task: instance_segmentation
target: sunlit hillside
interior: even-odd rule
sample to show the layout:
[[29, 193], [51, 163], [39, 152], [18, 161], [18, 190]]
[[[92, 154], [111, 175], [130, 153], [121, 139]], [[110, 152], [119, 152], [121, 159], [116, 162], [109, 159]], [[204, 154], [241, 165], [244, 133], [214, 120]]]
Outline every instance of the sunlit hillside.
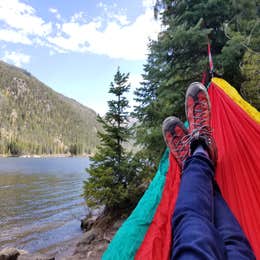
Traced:
[[0, 124], [0, 154], [53, 154], [70, 153], [77, 154], [93, 152], [98, 142], [96, 136], [98, 125], [95, 111], [80, 104], [74, 100], [64, 96], [54, 91], [32, 76], [29, 72], [7, 64], [0, 61], [0, 115], [1, 119]]

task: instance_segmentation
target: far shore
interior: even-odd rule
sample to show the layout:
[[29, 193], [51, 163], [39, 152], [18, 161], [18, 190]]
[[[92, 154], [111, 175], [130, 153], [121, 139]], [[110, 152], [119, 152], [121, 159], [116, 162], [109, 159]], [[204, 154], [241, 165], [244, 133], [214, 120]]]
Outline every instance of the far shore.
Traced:
[[65, 154], [40, 154], [42, 155], [34, 154], [28, 154], [16, 155], [0, 154], [0, 158], [65, 158], [80, 157], [84, 157], [88, 158], [92, 156], [94, 155], [92, 154], [81, 154], [77, 155]]

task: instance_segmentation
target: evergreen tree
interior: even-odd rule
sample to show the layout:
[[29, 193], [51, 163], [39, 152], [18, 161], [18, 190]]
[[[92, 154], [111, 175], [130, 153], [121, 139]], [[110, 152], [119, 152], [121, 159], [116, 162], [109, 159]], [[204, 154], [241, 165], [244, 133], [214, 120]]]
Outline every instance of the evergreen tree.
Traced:
[[244, 56], [243, 59], [243, 64], [241, 68], [242, 70], [243, 76], [245, 77], [245, 81], [242, 84], [241, 89], [241, 93], [243, 97], [257, 109], [260, 111], [260, 65], [259, 67], [260, 59], [260, 55], [247, 51]]
[[153, 160], [157, 164], [162, 152], [165, 148], [161, 132], [161, 125], [165, 117], [172, 115], [178, 116], [185, 121], [184, 106], [185, 91], [190, 83], [196, 81], [201, 81], [203, 72], [208, 72], [208, 84], [210, 77], [208, 69], [208, 59], [207, 46], [208, 40], [211, 44], [211, 52], [214, 60], [215, 72], [229, 82], [239, 90], [245, 79], [240, 67], [246, 50], [250, 50], [254, 52], [259, 52], [259, 11], [254, 0], [245, 1], [243, 0], [232, 1], [220, 0], [198, 0], [194, 1], [180, 0], [157, 0], [155, 8], [155, 15], [161, 18], [164, 30], [158, 35], [158, 40], [150, 42], [150, 51], [147, 62], [144, 68], [144, 81], [141, 87], [135, 92], [136, 100], [140, 104], [135, 109], [135, 116], [139, 119], [140, 123], [138, 130], [138, 140], [147, 151], [147, 156]]
[[112, 82], [108, 92], [116, 97], [108, 102], [109, 109], [104, 118], [97, 118], [103, 127], [103, 132], [99, 131], [98, 134], [100, 138], [100, 144], [95, 155], [91, 159], [91, 164], [88, 170], [89, 176], [88, 180], [84, 182], [84, 196], [89, 207], [104, 205], [109, 212], [120, 209], [130, 208], [136, 203], [141, 195], [142, 191], [140, 187], [144, 180], [146, 172], [142, 170], [146, 162], [140, 161], [138, 157], [133, 155], [125, 150], [123, 144], [129, 141], [132, 135], [132, 130], [129, 126], [128, 99], [124, 96], [129, 90], [130, 86], [128, 83], [129, 74], [122, 73], [118, 70], [114, 77], [114, 82]]

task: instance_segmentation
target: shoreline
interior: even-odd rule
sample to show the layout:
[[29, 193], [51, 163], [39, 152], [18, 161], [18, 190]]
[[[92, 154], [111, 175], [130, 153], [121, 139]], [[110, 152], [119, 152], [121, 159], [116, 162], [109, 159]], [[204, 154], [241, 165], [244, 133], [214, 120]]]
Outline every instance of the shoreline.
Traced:
[[77, 245], [82, 239], [83, 238], [84, 232], [82, 231], [81, 233], [76, 236], [72, 238], [53, 245], [47, 248], [42, 249], [30, 254], [38, 254], [44, 255], [48, 257], [54, 257], [55, 259], [56, 260], [63, 260], [69, 257], [73, 256], [74, 252], [75, 252]]
[[47, 260], [80, 260], [84, 259], [89, 260], [100, 260], [102, 256], [118, 230], [124, 222], [127, 216], [118, 216], [111, 219], [111, 216], [98, 212], [94, 213], [98, 215], [94, 215], [88, 214], [85, 218], [81, 220], [81, 228], [82, 232], [73, 238], [64, 241], [60, 243], [55, 244], [47, 248], [41, 249], [34, 252], [29, 252], [19, 248], [19, 246], [15, 247], [5, 247], [0, 250], [0, 259], [13, 260], [13, 259], [22, 260], [40, 260], [38, 259]]
[[16, 156], [12, 155], [10, 155], [0, 154], [0, 158], [77, 158], [84, 157], [89, 158], [94, 155], [92, 154], [83, 154], [79, 155], [61, 154], [44, 154], [40, 155], [34, 154], [25, 154]]

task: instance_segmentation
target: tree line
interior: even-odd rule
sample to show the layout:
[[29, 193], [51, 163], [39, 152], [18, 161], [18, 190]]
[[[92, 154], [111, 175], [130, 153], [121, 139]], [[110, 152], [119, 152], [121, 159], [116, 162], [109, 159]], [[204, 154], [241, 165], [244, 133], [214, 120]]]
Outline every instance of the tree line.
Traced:
[[94, 151], [92, 149], [88, 148], [84, 148], [84, 147], [82, 143], [73, 143], [65, 147], [55, 144], [51, 143], [42, 145], [40, 144], [29, 143], [27, 144], [21, 143], [19, 140], [10, 138], [12, 139], [9, 140], [0, 142], [0, 154], [5, 155], [17, 156], [34, 154], [32, 155], [50, 155], [65, 154], [74, 156], [79, 155], [86, 154], [90, 155]]

